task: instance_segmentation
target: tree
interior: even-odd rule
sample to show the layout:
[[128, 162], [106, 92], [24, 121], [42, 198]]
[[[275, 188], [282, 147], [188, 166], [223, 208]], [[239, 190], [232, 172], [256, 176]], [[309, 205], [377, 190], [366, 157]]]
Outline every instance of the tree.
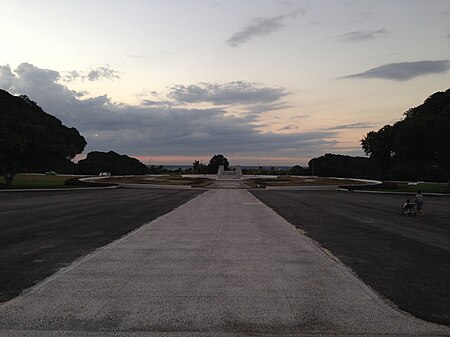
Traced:
[[424, 175], [438, 168], [446, 174], [449, 192], [450, 190], [450, 88], [443, 92], [437, 92], [426, 99], [423, 104], [410, 109], [404, 113], [404, 119], [391, 126], [385, 126], [377, 132], [373, 131], [369, 132], [361, 142], [363, 150], [380, 165], [385, 165], [390, 161], [395, 170], [408, 164], [410, 171]]
[[385, 174], [385, 171], [389, 166], [391, 162], [391, 158], [394, 154], [393, 147], [394, 127], [390, 125], [386, 125], [377, 132], [371, 131], [361, 140], [361, 144], [364, 151], [370, 158], [374, 163], [377, 169], [377, 179], [379, 180], [383, 178]]
[[354, 157], [327, 153], [323, 156], [311, 159], [308, 164], [309, 166], [309, 171], [313, 174], [319, 176], [337, 177], [354, 178], [368, 178], [371, 174], [371, 166], [369, 158], [359, 157]]
[[142, 175], [148, 173], [148, 167], [136, 159], [125, 155], [118, 154], [112, 151], [104, 152], [93, 151], [93, 152], [88, 153], [86, 159], [78, 161], [76, 168], [78, 174], [97, 175], [101, 172], [109, 172], [113, 175]]
[[305, 169], [299, 165], [296, 165], [291, 168], [290, 169], [288, 172], [290, 175], [308, 175], [309, 171], [310, 170]]
[[229, 166], [229, 163], [226, 157], [225, 157], [221, 154], [215, 154], [210, 160], [208, 166], [208, 172], [213, 174], [217, 173], [220, 165], [223, 165], [225, 170], [227, 170]]
[[425, 165], [431, 165], [439, 168], [446, 174], [448, 185], [448, 189], [450, 192], [450, 88], [443, 92], [439, 92], [435, 93], [425, 100], [424, 103], [407, 111], [403, 120], [396, 123], [397, 129], [394, 145], [394, 149], [402, 161], [406, 161], [412, 164]]
[[14, 96], [3, 90], [0, 90], [0, 170], [7, 187], [10, 187], [17, 173], [24, 170], [31, 166], [40, 166], [44, 163], [49, 163], [72, 159], [84, 150], [86, 142], [76, 129], [64, 126], [60, 120], [46, 113], [35, 103], [26, 96]]

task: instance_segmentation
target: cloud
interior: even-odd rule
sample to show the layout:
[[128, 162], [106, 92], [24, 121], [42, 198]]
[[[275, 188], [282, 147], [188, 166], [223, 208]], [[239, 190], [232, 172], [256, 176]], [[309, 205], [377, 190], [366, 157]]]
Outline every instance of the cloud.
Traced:
[[305, 119], [311, 117], [308, 115], [301, 114], [297, 115], [290, 117], [291, 119], [298, 120]]
[[0, 80], [0, 88], [13, 88], [15, 79], [16, 79], [16, 75], [12, 73], [10, 66], [8, 65], [3, 65], [5, 66], [0, 66], [0, 75], [1, 73]]
[[437, 74], [447, 72], [450, 68], [450, 60], [438, 60], [436, 61], [424, 61], [410, 62], [392, 63], [373, 68], [361, 73], [354, 74], [343, 77], [341, 79], [361, 78], [366, 79], [376, 78], [403, 81], [409, 80], [416, 77], [433, 74]]
[[173, 106], [173, 102], [166, 100], [162, 100], [160, 101], [156, 100], [152, 100], [144, 99], [142, 102], [143, 105], [147, 107], [169, 107]]
[[370, 122], [358, 122], [356, 123], [340, 125], [333, 126], [333, 127], [319, 129], [322, 130], [337, 130], [356, 129], [366, 129], [375, 127], [375, 124], [374, 124]]
[[288, 19], [292, 19], [297, 17], [298, 15], [303, 14], [304, 15], [307, 11], [299, 9], [288, 14], [281, 15], [273, 17], [265, 18], [256, 18], [252, 20], [252, 23], [244, 27], [240, 30], [233, 34], [226, 42], [229, 46], [236, 47], [250, 40], [254, 37], [268, 35], [280, 29], [285, 26], [285, 21]]
[[[223, 153], [228, 156], [278, 156], [309, 157], [329, 151], [336, 146], [336, 132], [323, 130], [300, 133], [296, 132], [288, 134], [261, 132], [257, 125], [259, 121], [257, 114], [240, 116], [229, 115], [228, 110], [214, 103], [232, 103], [232, 95], [224, 94], [222, 89], [229, 89], [234, 93], [237, 88], [244, 88], [244, 95], [235, 97], [237, 103], [273, 102], [284, 95], [284, 91], [274, 90], [275, 94], [267, 87], [241, 82], [231, 82], [236, 84], [227, 84], [203, 85], [199, 88], [211, 88], [194, 99], [190, 96], [194, 102], [209, 102], [212, 107], [195, 109], [177, 105], [177, 102], [170, 98], [165, 101], [148, 99], [139, 105], [131, 105], [113, 102], [107, 95], [81, 99], [77, 92], [60, 83], [62, 77], [55, 70], [41, 69], [30, 64], [25, 63], [18, 66], [13, 72], [9, 66], [0, 66], [0, 83], [2, 88], [14, 94], [25, 94], [38, 103], [44, 110], [60, 119], [65, 125], [77, 128], [89, 143], [86, 152], [95, 150], [102, 151], [112, 150], [120, 153], [137, 156], [142, 155], [192, 155], [194, 159], [199, 156], [210, 156], [216, 153]], [[184, 98], [185, 90], [174, 91], [181, 95], [173, 96], [178, 99]]]
[[297, 130], [299, 127], [296, 125], [289, 125], [285, 126], [279, 129], [279, 131], [284, 131]]
[[265, 112], [280, 110], [281, 110], [293, 107], [289, 105], [288, 105], [284, 102], [277, 102], [273, 103], [262, 103], [249, 106], [245, 109], [245, 112], [249, 114], [259, 115]]
[[90, 71], [87, 75], [88, 80], [90, 81], [94, 81], [103, 78], [109, 79], [111, 80], [120, 78], [117, 71], [108, 67], [102, 66], [104, 67], [99, 67], [96, 69]]
[[450, 38], [450, 33], [448, 33], [447, 36], [447, 38]]
[[368, 40], [372, 40], [379, 37], [385, 36], [391, 34], [384, 28], [374, 31], [355, 31], [347, 33], [342, 36], [343, 40], [350, 42], [359, 42]]
[[107, 65], [101, 66], [86, 72], [82, 71], [72, 71], [66, 72], [62, 78], [62, 80], [66, 82], [70, 82], [79, 80], [83, 81], [87, 80], [91, 81], [95, 81], [103, 79], [107, 79], [111, 80], [120, 79], [119, 72], [111, 68]]
[[238, 104], [247, 105], [268, 104], [276, 102], [288, 94], [283, 88], [275, 88], [265, 87], [260, 84], [256, 83], [241, 81], [236, 81], [224, 84], [208, 83], [202, 83], [194, 85], [176, 85], [171, 88], [168, 97], [181, 104], [188, 103], [211, 103], [214, 105], [221, 105]]

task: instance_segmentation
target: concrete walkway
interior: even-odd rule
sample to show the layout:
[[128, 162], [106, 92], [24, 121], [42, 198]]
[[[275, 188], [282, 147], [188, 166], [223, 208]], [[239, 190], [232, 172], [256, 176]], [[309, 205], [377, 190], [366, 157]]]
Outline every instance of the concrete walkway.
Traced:
[[385, 303], [351, 273], [248, 192], [244, 190], [211, 190], [116, 242], [81, 260], [15, 299], [0, 306], [0, 336], [242, 336], [247, 335], [288, 336], [317, 335], [450, 335], [450, 328], [427, 323], [400, 312]]

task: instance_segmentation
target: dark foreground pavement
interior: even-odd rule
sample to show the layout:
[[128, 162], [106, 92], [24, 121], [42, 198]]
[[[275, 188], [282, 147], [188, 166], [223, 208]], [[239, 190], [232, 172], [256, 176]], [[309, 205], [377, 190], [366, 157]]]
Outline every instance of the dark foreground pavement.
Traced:
[[360, 278], [383, 296], [393, 302], [401, 309], [423, 319], [443, 324], [450, 325], [450, 198], [426, 196], [424, 206], [425, 218], [404, 217], [400, 215], [400, 209], [406, 198], [405, 196], [336, 192], [292, 191], [252, 191], [253, 194], [287, 220], [330, 251], [354, 271]]
[[136, 228], [170, 211], [201, 193], [200, 191], [186, 190], [153, 190], [110, 189], [106, 190], [91, 190], [38, 192], [0, 192], [0, 301], [9, 300], [31, 286], [53, 274], [60, 269], [69, 265], [75, 260], [117, 239]]
[[271, 337], [318, 336], [450, 336], [450, 328], [420, 320], [397, 310], [387, 304], [342, 264], [329, 256], [314, 243], [247, 191], [240, 189], [219, 189], [206, 192], [176, 209], [62, 270], [16, 298], [0, 305], [0, 336], [77, 336], [228, 337], [257, 336]]

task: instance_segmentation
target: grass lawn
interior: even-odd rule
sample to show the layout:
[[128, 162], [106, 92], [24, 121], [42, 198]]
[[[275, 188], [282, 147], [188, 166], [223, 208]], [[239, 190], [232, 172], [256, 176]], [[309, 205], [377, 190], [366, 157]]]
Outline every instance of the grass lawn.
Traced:
[[[67, 179], [74, 176], [60, 175], [51, 176], [53, 175], [36, 174], [17, 174], [13, 182], [12, 187], [14, 189], [22, 189], [45, 188], [62, 188], [66, 187], [64, 183]], [[0, 186], [4, 185], [5, 182], [3, 177], [0, 177]]]
[[414, 194], [419, 190], [421, 190], [423, 194], [424, 193], [448, 193], [448, 187], [447, 183], [419, 183], [416, 185], [408, 185], [408, 183], [404, 183], [398, 182], [398, 188], [394, 190], [390, 190], [392, 191], [401, 192], [407, 192], [414, 193]]
[[142, 184], [170, 185], [189, 185], [193, 187], [205, 187], [211, 184], [213, 181], [209, 179], [205, 178], [193, 178], [183, 177], [180, 175], [162, 175], [160, 176], [144, 176], [124, 177], [110, 178], [101, 180], [104, 182], [119, 183]]
[[268, 178], [269, 179], [259, 178], [245, 180], [245, 183], [250, 186], [255, 188], [259, 186], [260, 187], [273, 186], [315, 186], [336, 185], [353, 184], [351, 185], [363, 184], [362, 182], [350, 180], [331, 179], [327, 178], [313, 177], [305, 177], [283, 176], [278, 176], [278, 179]]

